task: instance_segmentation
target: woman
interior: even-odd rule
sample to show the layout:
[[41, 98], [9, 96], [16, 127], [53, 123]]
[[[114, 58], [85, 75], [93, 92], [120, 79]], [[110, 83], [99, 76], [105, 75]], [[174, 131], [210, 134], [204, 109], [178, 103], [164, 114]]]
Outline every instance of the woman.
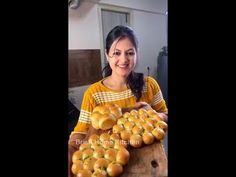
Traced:
[[106, 47], [105, 51], [106, 57], [108, 63], [104, 69], [105, 77], [101, 80], [91, 85], [86, 91], [83, 98], [79, 120], [76, 126], [70, 136], [69, 143], [69, 148], [70, 152], [69, 159], [70, 160], [72, 152], [79, 147], [78, 140], [82, 140], [86, 135], [89, 129], [91, 129], [89, 116], [90, 116], [95, 106], [100, 104], [102, 105], [108, 103], [115, 103], [122, 108], [122, 112], [126, 112], [134, 109], [138, 109], [142, 108], [149, 109], [151, 108], [157, 111], [160, 117], [167, 122], [167, 109], [165, 101], [163, 98], [159, 85], [152, 77], [148, 76], [144, 77], [143, 73], [136, 73], [133, 71], [136, 65], [137, 61], [138, 42], [133, 30], [129, 27], [125, 26], [115, 26], [109, 33], [106, 39]]

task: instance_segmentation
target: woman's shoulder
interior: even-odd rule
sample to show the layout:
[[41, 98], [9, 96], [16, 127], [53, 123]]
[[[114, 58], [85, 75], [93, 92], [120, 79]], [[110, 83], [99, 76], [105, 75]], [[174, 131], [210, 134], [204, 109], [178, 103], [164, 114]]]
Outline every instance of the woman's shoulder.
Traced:
[[155, 89], [159, 90], [159, 85], [157, 81], [154, 77], [150, 76], [146, 76], [144, 77], [146, 84], [147, 82], [147, 86], [153, 88], [157, 88]]
[[144, 80], [152, 83], [157, 83], [156, 79], [154, 77], [150, 76], [146, 76], [145, 75]]
[[97, 92], [97, 91], [102, 89], [102, 81], [105, 79], [102, 79], [92, 84], [87, 88], [86, 92], [89, 93]]

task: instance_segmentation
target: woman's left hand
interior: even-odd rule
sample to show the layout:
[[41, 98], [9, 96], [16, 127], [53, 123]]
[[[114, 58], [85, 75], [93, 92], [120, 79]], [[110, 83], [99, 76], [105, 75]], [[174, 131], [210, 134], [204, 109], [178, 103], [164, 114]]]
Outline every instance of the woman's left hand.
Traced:
[[[145, 110], [149, 110], [153, 108], [147, 103], [145, 102], [138, 102], [136, 103], [134, 108], [137, 109], [144, 108]], [[168, 122], [168, 115], [167, 114], [158, 112], [158, 114], [163, 121]]]
[[164, 113], [158, 113], [159, 117], [165, 122], [168, 123], [168, 115]]
[[135, 109], [139, 109], [143, 108], [147, 110], [149, 110], [153, 108], [146, 102], [137, 102], [134, 107]]

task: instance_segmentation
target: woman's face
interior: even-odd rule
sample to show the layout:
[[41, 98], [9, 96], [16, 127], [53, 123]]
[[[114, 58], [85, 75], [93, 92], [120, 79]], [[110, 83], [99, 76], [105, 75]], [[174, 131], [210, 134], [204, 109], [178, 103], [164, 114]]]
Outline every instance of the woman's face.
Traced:
[[127, 77], [134, 68], [136, 64], [137, 58], [137, 52], [131, 41], [126, 37], [119, 40], [120, 41], [116, 40], [114, 41], [109, 51], [108, 56], [106, 52], [106, 55], [107, 59], [112, 70], [112, 75], [122, 76], [123, 77]]

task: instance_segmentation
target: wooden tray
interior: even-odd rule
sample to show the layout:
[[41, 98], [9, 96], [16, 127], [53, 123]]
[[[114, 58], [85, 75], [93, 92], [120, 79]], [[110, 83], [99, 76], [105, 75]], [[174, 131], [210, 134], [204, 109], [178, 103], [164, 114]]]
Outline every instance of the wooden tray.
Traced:
[[124, 171], [121, 176], [122, 177], [167, 177], [168, 175], [168, 171], [167, 158], [164, 149], [163, 144], [159, 142], [155, 142], [155, 143], [151, 145], [147, 145], [140, 148], [135, 148], [129, 147], [128, 149], [130, 153], [130, 159], [127, 165], [125, 166], [124, 167]]
[[[139, 148], [134, 148], [130, 146], [126, 149], [130, 152], [130, 157], [129, 161], [127, 165], [123, 166], [123, 170], [124, 170], [121, 176], [119, 177], [167, 177], [168, 175], [168, 162], [166, 154], [164, 148], [163, 144], [159, 141], [155, 141], [153, 144], [149, 145], [144, 145], [143, 147]], [[88, 139], [89, 135], [95, 133], [99, 135], [105, 132], [109, 132], [107, 131], [100, 131], [101, 130], [94, 132], [95, 131], [90, 131], [85, 139]], [[75, 174], [74, 177], [76, 176]]]

